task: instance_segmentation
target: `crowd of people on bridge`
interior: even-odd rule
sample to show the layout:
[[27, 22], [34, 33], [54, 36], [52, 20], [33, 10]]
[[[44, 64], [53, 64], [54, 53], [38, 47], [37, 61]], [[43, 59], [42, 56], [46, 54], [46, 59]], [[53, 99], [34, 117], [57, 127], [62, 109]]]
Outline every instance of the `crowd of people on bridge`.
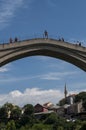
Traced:
[[[17, 37], [15, 37], [14, 41], [10, 36], [9, 43], [18, 42], [19, 41]], [[48, 38], [48, 33], [45, 29], [43, 36], [43, 38], [49, 39]]]
[[[18, 42], [19, 41], [17, 37], [15, 37], [14, 41], [10, 36], [9, 43]], [[48, 39], [48, 33], [45, 29], [43, 36], [43, 38]], [[64, 43], [64, 38], [63, 37], [58, 39], [59, 41], [63, 41]]]
[[18, 38], [16, 36], [14, 40], [10, 37], [9, 41], [10, 43], [17, 42], [18, 42]]
[[[13, 40], [10, 36], [9, 43], [14, 43], [19, 41], [19, 40], [16, 36]], [[48, 39], [49, 38], [48, 33], [48, 31], [46, 29], [43, 34], [43, 38], [46, 39]], [[66, 42], [65, 41], [63, 37], [62, 38], [58, 38], [58, 41]], [[82, 46], [81, 42], [77, 41], [75, 45]]]

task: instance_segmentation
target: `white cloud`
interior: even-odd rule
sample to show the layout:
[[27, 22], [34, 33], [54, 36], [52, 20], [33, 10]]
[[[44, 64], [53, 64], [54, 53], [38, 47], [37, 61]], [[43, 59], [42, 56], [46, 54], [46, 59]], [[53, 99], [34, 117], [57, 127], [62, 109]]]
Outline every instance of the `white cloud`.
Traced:
[[2, 68], [0, 68], [0, 72], [4, 72], [8, 71], [8, 69], [4, 67]]
[[55, 0], [47, 0], [48, 5], [51, 7], [56, 7], [56, 3]]
[[1, 94], [0, 97], [0, 105], [2, 105], [7, 102], [13, 103], [20, 106], [24, 106], [26, 104], [30, 103], [34, 105], [37, 103], [43, 104], [44, 103], [50, 101], [54, 103], [57, 103], [59, 99], [61, 99], [63, 97], [63, 93], [59, 90], [53, 89], [46, 90], [42, 90], [38, 88], [31, 88], [33, 89], [28, 88], [23, 92], [21, 92], [18, 90], [13, 91], [7, 94]]
[[[0, 97], [0, 106], [1, 106], [7, 102], [12, 103], [19, 106], [24, 106], [24, 105], [29, 103], [34, 105], [38, 103], [43, 104], [50, 101], [51, 102], [55, 104], [64, 97], [64, 93], [60, 90], [56, 89], [52, 89], [44, 90], [37, 88], [27, 88], [24, 92], [18, 91], [20, 90], [15, 90], [7, 94], [1, 94]], [[70, 91], [69, 94], [76, 94], [80, 92], [79, 90], [74, 90], [76, 91]], [[81, 91], [86, 91], [86, 89], [84, 90]]]
[[12, 18], [15, 14], [16, 9], [22, 6], [24, 0], [13, 0], [15, 1], [11, 0], [6, 0], [8, 1], [4, 0], [2, 2], [1, 0], [0, 7], [0, 28], [2, 28], [8, 25], [10, 18]]
[[[2, 76], [2, 79], [1, 77], [0, 82], [5, 82], [3, 83], [8, 82], [16, 82], [28, 80], [34, 79], [47, 80], [60, 80], [64, 78], [65, 76], [69, 76], [74, 75], [78, 72], [73, 71], [75, 72], [71, 71], [73, 72], [70, 71], [66, 72], [50, 72], [45, 74], [35, 75], [30, 76], [32, 75], [28, 76], [20, 77], [12, 77], [12, 74], [11, 76], [11, 77], [10, 77], [6, 75]], [[8, 71], [10, 67], [9, 68], [7, 67], [3, 68], [0, 70], [2, 72]]]
[[7, 64], [9, 65], [6, 65], [0, 68], [0, 74], [2, 71], [2, 73], [6, 72], [10, 70], [11, 64]]
[[69, 71], [67, 72], [49, 72], [48, 74], [42, 75], [40, 77], [41, 79], [52, 80], [61, 80], [63, 77], [76, 74], [78, 72], [73, 71], [75, 72], [71, 71], [73, 72]]
[[10, 92], [9, 94], [12, 98], [19, 97], [23, 94], [19, 91], [17, 90], [14, 91]]

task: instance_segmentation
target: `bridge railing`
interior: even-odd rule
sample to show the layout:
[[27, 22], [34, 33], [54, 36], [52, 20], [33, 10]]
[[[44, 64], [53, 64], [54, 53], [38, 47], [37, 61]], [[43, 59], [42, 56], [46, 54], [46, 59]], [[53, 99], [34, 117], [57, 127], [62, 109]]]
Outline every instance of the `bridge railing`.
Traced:
[[[44, 34], [35, 33], [32, 35], [27, 35], [24, 37], [20, 36], [16, 37], [18, 38], [18, 42], [17, 43], [25, 41], [35, 39], [40, 39], [45, 38], [44, 35]], [[77, 48], [77, 46], [81, 46], [82, 48], [86, 48], [85, 46], [83, 46], [82, 42], [80, 45], [79, 42], [67, 39], [68, 38], [63, 38], [64, 41], [62, 42], [66, 42], [66, 43], [75, 45]], [[15, 45], [12, 44], [17, 42], [14, 41], [15, 38], [13, 38], [13, 41], [11, 44], [8, 39], [8, 42], [5, 42], [4, 44], [4, 42], [0, 44], [0, 49], [4, 49], [4, 47], [9, 47], [7, 46], [11, 47]], [[49, 33], [48, 39], [49, 39], [58, 40], [56, 41], [62, 40], [62, 37], [50, 34]]]
[[[20, 35], [22, 36], [18, 35], [17, 37], [19, 41], [22, 41], [28, 39], [42, 38], [44, 38], [44, 34], [42, 33], [35, 33], [31, 35], [25, 34], [24, 36]], [[52, 39], [56, 39], [56, 40], [64, 38], [65, 41], [71, 43], [76, 43], [73, 39], [71, 40], [67, 38], [65, 38], [62, 36], [54, 34], [48, 34], [48, 38]], [[4, 40], [1, 41], [0, 39], [0, 44], [5, 44], [9, 43], [9, 41], [10, 37], [9, 38], [5, 38]], [[13, 43], [15, 38], [15, 37], [16, 36], [12, 37]]]

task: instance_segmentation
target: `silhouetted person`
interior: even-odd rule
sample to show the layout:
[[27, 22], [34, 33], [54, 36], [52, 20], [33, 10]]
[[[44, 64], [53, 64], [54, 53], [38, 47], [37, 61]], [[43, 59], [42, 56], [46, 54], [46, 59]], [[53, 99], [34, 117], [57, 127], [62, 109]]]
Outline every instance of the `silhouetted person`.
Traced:
[[11, 44], [13, 42], [12, 38], [10, 38], [9, 41]]
[[64, 38], [62, 36], [62, 40], [64, 43]]
[[59, 41], [61, 41], [60, 37], [58, 40]]
[[46, 38], [48, 38], [48, 33], [45, 29], [44, 36]]
[[19, 41], [18, 40], [17, 36], [16, 38], [15, 36], [15, 42]]
[[79, 42], [79, 46], [81, 46], [81, 42]]

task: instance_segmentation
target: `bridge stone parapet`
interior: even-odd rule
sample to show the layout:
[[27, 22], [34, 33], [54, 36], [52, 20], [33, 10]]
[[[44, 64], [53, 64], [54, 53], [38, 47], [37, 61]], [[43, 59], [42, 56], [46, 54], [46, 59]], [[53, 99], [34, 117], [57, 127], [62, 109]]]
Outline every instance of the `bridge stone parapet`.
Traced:
[[17, 60], [21, 58], [28, 57], [26, 56], [40, 55], [49, 56], [61, 59], [66, 61], [70, 63], [75, 65], [85, 71], [86, 71], [86, 47], [81, 46], [76, 44], [72, 44], [67, 42], [59, 41], [54, 39], [50, 39], [41, 38], [37, 39], [30, 39], [22, 41], [20, 41], [12, 43], [1, 44], [0, 47], [0, 67], [6, 64], [15, 60]]

